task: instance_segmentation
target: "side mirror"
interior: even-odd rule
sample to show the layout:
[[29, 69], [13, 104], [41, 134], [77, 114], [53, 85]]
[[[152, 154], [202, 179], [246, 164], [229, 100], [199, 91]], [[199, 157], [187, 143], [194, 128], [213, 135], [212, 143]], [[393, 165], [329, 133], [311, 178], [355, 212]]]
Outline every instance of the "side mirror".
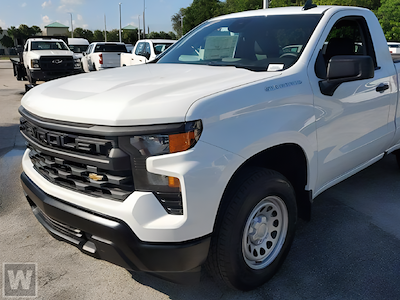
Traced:
[[374, 78], [374, 64], [372, 59], [370, 56], [350, 55], [340, 55], [338, 56], [333, 56], [328, 63], [326, 79], [319, 82], [321, 93], [328, 96], [332, 96], [334, 92], [342, 83], [347, 82], [365, 79]]
[[147, 58], [145, 59], [149, 59], [151, 54], [149, 52], [145, 52], [147, 53], [144, 53], [144, 56]]

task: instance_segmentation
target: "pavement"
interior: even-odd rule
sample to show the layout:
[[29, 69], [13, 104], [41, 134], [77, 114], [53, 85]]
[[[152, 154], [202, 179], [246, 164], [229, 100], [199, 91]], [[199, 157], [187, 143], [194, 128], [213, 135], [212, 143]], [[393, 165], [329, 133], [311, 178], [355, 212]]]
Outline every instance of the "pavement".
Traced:
[[15, 147], [24, 147], [25, 143], [19, 132], [19, 120], [20, 116], [15, 108], [19, 107], [21, 99], [25, 90], [25, 82], [16, 80], [13, 75], [12, 62], [5, 60], [0, 60], [0, 105], [1, 109], [0, 120], [0, 155]]
[[[205, 271], [199, 284], [187, 286], [176, 285], [143, 273], [131, 273], [115, 265], [89, 257], [70, 245], [53, 239], [34, 217], [25, 199], [19, 180], [24, 143], [18, 132], [19, 115], [17, 111], [24, 92], [24, 82], [17, 81], [12, 75], [11, 63], [0, 60], [0, 263], [32, 262], [37, 264], [38, 284], [38, 299], [155, 299], [253, 299], [257, 300], [272, 299], [354, 299], [371, 300], [400, 299], [400, 173], [393, 155], [389, 155], [379, 162], [355, 175], [318, 196], [313, 206], [312, 218], [310, 222], [299, 221], [297, 235], [287, 259], [278, 273], [268, 283], [253, 291], [244, 293], [232, 290], [213, 280]], [[1, 289], [4, 282], [0, 281]]]

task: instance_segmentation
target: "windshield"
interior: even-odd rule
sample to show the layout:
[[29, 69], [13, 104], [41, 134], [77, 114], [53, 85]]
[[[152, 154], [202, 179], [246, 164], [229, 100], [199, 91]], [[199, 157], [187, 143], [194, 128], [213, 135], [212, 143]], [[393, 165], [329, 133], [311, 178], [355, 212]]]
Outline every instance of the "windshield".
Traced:
[[75, 53], [82, 53], [86, 51], [88, 47], [88, 45], [69, 45], [69, 48]]
[[271, 16], [260, 16], [209, 21], [205, 22], [178, 42], [174, 47], [159, 59], [158, 63], [177, 63], [226, 66], [232, 66], [246, 68], [255, 71], [275, 71], [287, 69], [297, 61], [315, 28], [322, 16], [318, 15], [273, 15]]
[[31, 50], [69, 50], [69, 49], [66, 45], [66, 44], [60, 41], [32, 41], [31, 46]]

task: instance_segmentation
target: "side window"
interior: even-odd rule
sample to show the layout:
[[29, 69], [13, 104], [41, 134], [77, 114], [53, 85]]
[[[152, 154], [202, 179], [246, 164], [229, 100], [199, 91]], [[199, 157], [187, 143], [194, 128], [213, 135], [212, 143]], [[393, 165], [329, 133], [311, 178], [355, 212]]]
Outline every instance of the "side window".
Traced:
[[356, 55], [371, 56], [376, 68], [377, 65], [376, 58], [368, 25], [363, 17], [348, 17], [338, 20], [331, 30], [324, 44], [316, 63], [315, 69], [316, 73], [319, 78], [325, 78], [326, 74], [326, 69], [330, 59], [334, 56], [341, 55]]
[[27, 53], [28, 49], [29, 42], [26, 42], [24, 49], [25, 53], [26, 51]]
[[142, 52], [144, 47], [144, 43], [142, 41], [141, 44], [140, 42], [136, 48], [135, 53], [137, 55], [142, 55]]
[[151, 53], [151, 48], [149, 43], [145, 43], [145, 45], [144, 56], [149, 57], [150, 57]]

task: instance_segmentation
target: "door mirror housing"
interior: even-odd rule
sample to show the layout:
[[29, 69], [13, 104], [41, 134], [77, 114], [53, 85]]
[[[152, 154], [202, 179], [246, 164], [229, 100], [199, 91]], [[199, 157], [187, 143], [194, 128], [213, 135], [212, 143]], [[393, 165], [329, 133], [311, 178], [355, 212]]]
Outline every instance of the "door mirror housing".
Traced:
[[321, 93], [328, 96], [332, 96], [334, 92], [342, 83], [347, 82], [366, 79], [373, 78], [374, 76], [374, 64], [372, 59], [370, 56], [350, 55], [341, 55], [337, 56], [334, 56], [330, 59], [328, 64], [327, 69], [326, 79], [319, 82]]

